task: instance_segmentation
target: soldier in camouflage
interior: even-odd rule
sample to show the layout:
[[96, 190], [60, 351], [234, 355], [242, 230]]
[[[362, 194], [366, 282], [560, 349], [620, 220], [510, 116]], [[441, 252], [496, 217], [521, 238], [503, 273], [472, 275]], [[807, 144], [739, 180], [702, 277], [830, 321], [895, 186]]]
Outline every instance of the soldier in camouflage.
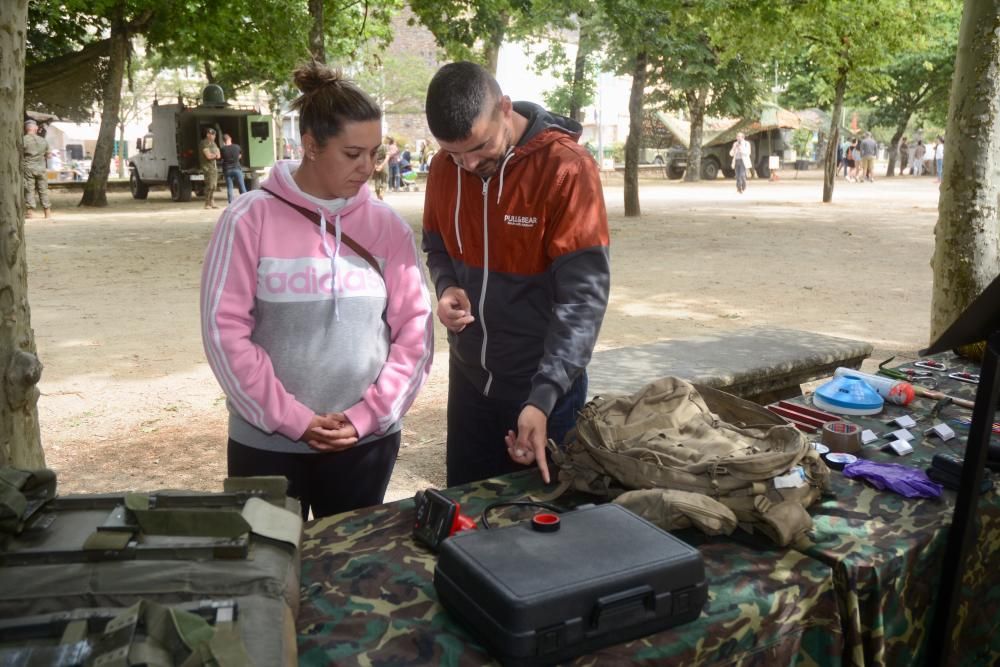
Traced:
[[219, 208], [213, 203], [218, 184], [218, 172], [217, 160], [222, 158], [219, 146], [215, 142], [216, 132], [213, 128], [208, 128], [203, 139], [199, 145], [199, 153], [200, 165], [204, 178], [204, 184], [205, 208]]
[[25, 132], [23, 140], [22, 169], [24, 184], [25, 203], [26, 209], [25, 218], [33, 218], [36, 205], [36, 189], [38, 196], [38, 200], [42, 207], [45, 219], [50, 217], [50, 202], [48, 190], [46, 167], [46, 161], [51, 152], [48, 142], [44, 137], [38, 135], [38, 126], [36, 120], [29, 119], [24, 122]]

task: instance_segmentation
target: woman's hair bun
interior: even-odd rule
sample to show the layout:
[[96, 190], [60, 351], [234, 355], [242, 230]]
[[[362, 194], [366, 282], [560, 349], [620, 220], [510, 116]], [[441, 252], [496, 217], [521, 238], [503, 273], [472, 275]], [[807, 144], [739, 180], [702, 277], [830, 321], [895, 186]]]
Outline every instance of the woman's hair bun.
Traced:
[[308, 95], [327, 86], [334, 85], [344, 80], [340, 71], [332, 68], [316, 60], [312, 60], [299, 66], [293, 73], [294, 82], [296, 86], [303, 94]]

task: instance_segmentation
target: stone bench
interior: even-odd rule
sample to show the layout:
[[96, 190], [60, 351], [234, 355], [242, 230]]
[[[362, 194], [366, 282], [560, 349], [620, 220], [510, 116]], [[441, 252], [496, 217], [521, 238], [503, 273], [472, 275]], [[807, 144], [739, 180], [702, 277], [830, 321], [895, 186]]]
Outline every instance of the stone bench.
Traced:
[[863, 360], [872, 354], [873, 346], [868, 343], [797, 330], [758, 327], [736, 331], [613, 349], [595, 352], [588, 368], [590, 396], [631, 394], [655, 379], [671, 375], [723, 390], [760, 404], [800, 395], [800, 384], [831, 376], [837, 367], [859, 368]]

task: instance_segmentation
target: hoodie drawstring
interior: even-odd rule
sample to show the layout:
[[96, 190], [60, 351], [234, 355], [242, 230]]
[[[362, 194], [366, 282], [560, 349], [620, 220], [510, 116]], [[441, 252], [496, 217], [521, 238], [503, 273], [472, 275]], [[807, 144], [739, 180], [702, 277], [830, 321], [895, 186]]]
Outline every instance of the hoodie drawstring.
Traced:
[[333, 295], [335, 320], [339, 322], [339, 312], [337, 270], [337, 262], [341, 245], [341, 217], [339, 213], [336, 214], [334, 224], [334, 246], [331, 251], [327, 236], [327, 221], [323, 208], [316, 208], [320, 216], [321, 224], [318, 229], [320, 234], [324, 251], [331, 263], [331, 290]]
[[504, 172], [507, 162], [513, 157], [514, 153], [513, 147], [509, 147], [500, 168], [500, 176], [497, 203], [499, 205], [504, 183]]
[[454, 227], [459, 249], [459, 254], [464, 254], [460, 231], [459, 220], [460, 203], [461, 197], [462, 169], [456, 162], [457, 176], [457, 183], [456, 204], [454, 218]]

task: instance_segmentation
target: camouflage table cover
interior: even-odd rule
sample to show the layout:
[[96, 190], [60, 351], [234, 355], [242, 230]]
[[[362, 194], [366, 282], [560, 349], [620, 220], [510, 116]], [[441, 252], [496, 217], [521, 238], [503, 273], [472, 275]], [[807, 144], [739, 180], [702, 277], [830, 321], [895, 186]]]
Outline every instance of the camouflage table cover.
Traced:
[[[412, 540], [413, 500], [406, 500], [306, 523], [302, 554], [302, 599], [297, 623], [300, 665], [493, 665], [489, 655], [438, 602], [432, 581], [436, 556]], [[764, 555], [733, 540], [698, 540], [709, 586], [709, 600], [700, 617], [693, 622], [575, 659], [570, 665], [668, 664], [673, 665], [778, 665], [801, 664], [839, 665], [844, 651], [841, 619], [832, 567], [789, 548]], [[531, 471], [446, 490], [446, 494], [460, 502], [464, 512], [476, 517], [492, 501], [519, 499], [543, 489], [538, 473]], [[491, 512], [490, 523], [498, 525], [528, 516], [528, 511], [515, 508]], [[581, 497], [564, 496], [558, 501], [562, 506], [584, 501]]]
[[[878, 491], [866, 483], [831, 472], [833, 495], [810, 508], [815, 524], [808, 545], [800, 548], [804, 554], [833, 567], [844, 620], [845, 664], [868, 665], [922, 665], [944, 551], [957, 493], [945, 489], [941, 500], [908, 499], [889, 491]], [[980, 529], [976, 552], [969, 560], [959, 613], [963, 623], [957, 655], [958, 665], [996, 665], [1000, 655], [1000, 499], [995, 489], [979, 497]], [[913, 453], [902, 457], [880, 451], [888, 441], [882, 438], [864, 447], [860, 456], [871, 461], [897, 463], [926, 470], [936, 452], [944, 451], [964, 456], [971, 411], [953, 405], [943, 408], [937, 417], [931, 414], [936, 402], [919, 398], [906, 407], [887, 405], [880, 415], [846, 418], [864, 428], [869, 428], [881, 436], [897, 428], [886, 423], [899, 415], [910, 414], [918, 424], [908, 430], [915, 435]], [[934, 373], [939, 382], [937, 390], [958, 398], [974, 399], [977, 386], [950, 379], [947, 373]], [[950, 353], [933, 357], [948, 365], [948, 372], [963, 371], [978, 373], [978, 369]], [[944, 444], [937, 437], [925, 437], [923, 432], [941, 421], [951, 426], [957, 436]], [[986, 471], [989, 478], [996, 481], [1000, 476]], [[811, 400], [802, 398], [791, 401], [811, 404]]]

